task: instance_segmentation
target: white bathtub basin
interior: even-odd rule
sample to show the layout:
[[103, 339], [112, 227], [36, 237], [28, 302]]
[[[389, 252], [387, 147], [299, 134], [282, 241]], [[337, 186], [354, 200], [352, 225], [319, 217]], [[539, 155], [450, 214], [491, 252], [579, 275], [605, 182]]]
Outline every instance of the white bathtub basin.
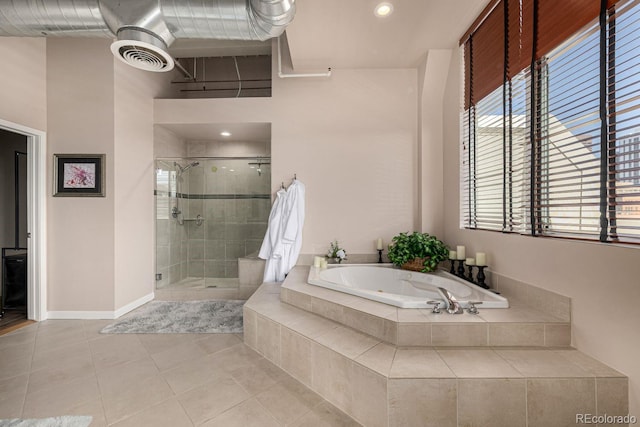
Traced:
[[435, 300], [443, 301], [442, 308], [447, 306], [442, 295], [438, 290], [439, 287], [447, 289], [464, 308], [468, 307], [468, 301], [481, 301], [479, 308], [509, 308], [508, 300], [503, 297], [443, 271], [439, 271], [431, 273], [422, 273], [403, 270], [383, 264], [330, 265], [326, 270], [311, 266], [308, 278], [308, 284], [315, 285], [403, 308], [431, 308], [426, 301]]

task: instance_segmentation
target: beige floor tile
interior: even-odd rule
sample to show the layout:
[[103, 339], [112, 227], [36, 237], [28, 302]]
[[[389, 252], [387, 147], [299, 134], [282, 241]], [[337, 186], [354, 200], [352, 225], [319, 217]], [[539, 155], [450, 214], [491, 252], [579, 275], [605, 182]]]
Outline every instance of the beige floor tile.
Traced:
[[380, 343], [380, 341], [368, 335], [358, 332], [346, 327], [338, 327], [316, 337], [316, 341], [337, 352], [350, 358], [354, 358], [362, 354], [376, 345]]
[[176, 398], [172, 398], [159, 404], [148, 408], [130, 417], [111, 425], [114, 427], [143, 427], [147, 426], [152, 427], [189, 427], [193, 425], [190, 419]]
[[[526, 379], [460, 379], [458, 383], [458, 427], [526, 427]], [[486, 402], [489, 395], [491, 403]]]
[[29, 372], [30, 369], [34, 346], [32, 343], [27, 343], [10, 346], [0, 351], [0, 359], [3, 363], [0, 363], [0, 380], [13, 377], [22, 374]]
[[234, 334], [202, 334], [205, 336], [198, 337], [195, 342], [198, 346], [202, 348], [207, 354], [212, 354], [243, 342], [242, 338], [240, 338]]
[[139, 382], [158, 375], [159, 372], [153, 360], [147, 356], [147, 357], [118, 365], [110, 368], [99, 370], [96, 372], [102, 395], [112, 395], [120, 393], [124, 389], [134, 386]]
[[491, 349], [467, 349], [459, 348], [457, 349], [438, 349], [437, 352], [446, 364], [454, 373], [459, 378], [515, 378], [523, 376], [501, 357]]
[[203, 335], [197, 334], [141, 334], [139, 337], [141, 342], [151, 356], [152, 355], [171, 349], [185, 345], [195, 340]]
[[327, 402], [322, 402], [293, 423], [290, 425], [293, 427], [357, 427], [362, 425], [331, 405]]
[[509, 350], [495, 349], [495, 351], [523, 375], [527, 377], [589, 377], [593, 375], [565, 358], [560, 354], [552, 351], [544, 350]]
[[26, 390], [21, 392], [17, 392], [10, 394], [6, 394], [0, 398], [0, 419], [20, 418], [22, 414], [23, 407], [25, 400]]
[[395, 378], [455, 378], [455, 374], [451, 370], [444, 362], [435, 350], [425, 349], [402, 349], [400, 348], [396, 350], [395, 357], [390, 372], [390, 377]]
[[285, 384], [279, 383], [257, 395], [256, 398], [262, 406], [266, 408], [270, 413], [279, 423], [288, 424], [294, 421], [312, 409], [318, 402], [306, 400], [300, 396], [293, 390]]
[[93, 375], [74, 380], [56, 387], [27, 394], [25, 401], [23, 415], [24, 418], [39, 418], [73, 414], [77, 414], [77, 409], [100, 400], [100, 391], [98, 385], [97, 378]]
[[576, 414], [596, 414], [595, 378], [575, 378], [567, 379], [545, 378], [543, 379], [527, 379], [527, 409], [528, 427], [569, 426], [576, 426]]
[[456, 411], [456, 379], [435, 379], [429, 378], [427, 379], [391, 379], [388, 386], [389, 412], [389, 427], [455, 427], [457, 418]]
[[96, 369], [104, 369], [149, 356], [148, 352], [142, 344], [140, 340], [139, 336], [131, 334], [120, 334], [118, 335], [106, 335], [102, 338], [91, 340], [89, 343], [93, 357]]
[[55, 358], [49, 359], [47, 366], [31, 372], [29, 380], [28, 393], [33, 393], [39, 391], [49, 390], [87, 376], [95, 376], [93, 361], [91, 355], [87, 352], [82, 352], [75, 355], [71, 355], [67, 358]]
[[[30, 344], [35, 345], [35, 340], [37, 333], [37, 324], [24, 328], [9, 334], [0, 336], [0, 351], [9, 347], [16, 345], [26, 344]], [[24, 330], [28, 328], [28, 330]]]
[[102, 320], [83, 320], [82, 325], [86, 340], [91, 340], [105, 336], [99, 332], [103, 329], [103, 328], [117, 321], [115, 320], [100, 319]]
[[34, 352], [31, 367], [31, 371], [36, 371], [45, 368], [53, 368], [67, 365], [76, 361], [80, 362], [86, 360], [92, 361], [92, 355], [87, 341], [83, 341], [71, 345], [51, 350], [41, 349]]
[[54, 321], [57, 322], [63, 322], [61, 323], [55, 323], [48, 326], [42, 325], [38, 330], [35, 349], [38, 350], [50, 350], [63, 347], [86, 340], [81, 322], [70, 323], [67, 321]]
[[166, 382], [159, 374], [136, 381], [132, 381], [118, 390], [108, 393], [103, 393], [102, 397], [106, 419], [110, 424], [121, 420], [171, 397], [175, 395]]
[[27, 392], [27, 387], [29, 379], [29, 374], [23, 374], [1, 380], [0, 381], [0, 403], [4, 400], [18, 396], [24, 397]]
[[207, 354], [204, 349], [192, 340], [151, 355], [156, 364], [161, 371], [167, 370], [187, 361], [194, 360], [204, 356]]
[[356, 362], [384, 376], [389, 376], [389, 375], [396, 351], [396, 347], [387, 343], [381, 342], [356, 358]]
[[229, 372], [233, 379], [251, 396], [258, 394], [268, 389], [277, 383], [277, 380], [270, 375], [268, 371], [257, 366], [253, 365], [254, 366], [238, 368]]
[[216, 417], [236, 405], [246, 400], [250, 397], [246, 391], [241, 387], [231, 378], [224, 378], [219, 380], [214, 380], [180, 395], [177, 397], [182, 406], [185, 410], [194, 424], [198, 425]]
[[175, 394], [180, 394], [215, 380], [220, 380], [224, 378], [230, 379], [231, 375], [223, 367], [213, 363], [212, 364], [210, 359], [206, 357], [188, 361], [161, 373]]
[[215, 418], [202, 425], [202, 427], [277, 427], [282, 425], [254, 398], [246, 401], [232, 408]]
[[239, 344], [206, 356], [205, 355], [206, 362], [222, 368], [228, 372], [229, 372], [241, 367], [250, 367], [259, 360], [264, 358], [261, 355], [244, 344]]

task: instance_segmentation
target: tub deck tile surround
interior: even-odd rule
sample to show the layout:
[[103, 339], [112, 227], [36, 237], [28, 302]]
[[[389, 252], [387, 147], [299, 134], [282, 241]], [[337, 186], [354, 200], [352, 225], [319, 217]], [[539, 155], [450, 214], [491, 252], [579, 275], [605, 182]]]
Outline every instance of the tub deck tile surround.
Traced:
[[[552, 307], [551, 313], [525, 305], [518, 297], [510, 301], [510, 309], [484, 309], [479, 305], [479, 315], [471, 315], [466, 312], [460, 315], [450, 315], [444, 311], [437, 315], [426, 309], [404, 309], [316, 286], [307, 283], [309, 269], [314, 267], [298, 266], [291, 271], [282, 286], [280, 297], [282, 301], [372, 336], [391, 344], [403, 346], [427, 346], [431, 345], [462, 346], [536, 346], [550, 347], [567, 346], [571, 344], [571, 331], [568, 313], [564, 313], [559, 307], [571, 308], [569, 303], [549, 303]], [[544, 300], [543, 295], [549, 299], [566, 299], [561, 296], [545, 291], [533, 300], [539, 305]], [[529, 289], [528, 294], [536, 293]]]
[[[512, 309], [513, 319], [504, 315], [495, 323], [479, 316], [469, 321], [430, 321], [428, 313], [384, 308], [381, 319], [397, 326], [396, 341], [390, 340], [391, 334], [376, 336], [363, 332], [358, 321], [348, 326], [341, 317], [329, 315], [350, 310], [350, 295], [333, 296], [335, 292], [319, 288], [322, 298], [300, 291], [307, 273], [296, 268], [283, 284], [264, 283], [245, 305], [245, 343], [365, 426], [489, 426], [493, 427], [575, 425], [575, 413], [622, 415], [628, 414], [628, 379], [617, 371], [568, 346], [569, 342], [554, 335], [567, 333], [571, 325], [551, 315], [518, 304]], [[397, 343], [412, 335], [424, 340], [429, 333], [429, 344], [405, 346]], [[530, 346], [517, 332], [535, 336], [538, 343], [550, 344], [554, 340], [555, 346]], [[354, 304], [368, 316], [378, 308], [368, 303]], [[287, 302], [290, 292], [300, 293], [292, 301], [303, 301], [307, 311]], [[466, 327], [480, 328], [474, 332], [487, 338], [476, 343]], [[467, 314], [455, 316], [442, 313], [440, 318], [472, 316]], [[462, 339], [447, 338], [447, 333], [458, 334]], [[486, 404], [488, 398], [501, 404]], [[432, 339], [433, 327], [435, 331], [437, 346]], [[490, 345], [492, 339], [501, 345]], [[493, 329], [495, 325], [506, 330]]]

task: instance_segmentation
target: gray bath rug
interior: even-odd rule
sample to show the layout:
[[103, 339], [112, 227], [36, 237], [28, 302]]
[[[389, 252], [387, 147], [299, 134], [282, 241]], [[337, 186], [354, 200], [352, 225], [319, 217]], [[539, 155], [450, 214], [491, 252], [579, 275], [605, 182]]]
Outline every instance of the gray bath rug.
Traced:
[[88, 427], [92, 420], [92, 416], [60, 416], [60, 417], [40, 419], [8, 419], [0, 420], [0, 427]]
[[135, 310], [120, 320], [103, 328], [100, 333], [124, 334], [129, 333], [139, 333], [143, 334], [158, 333], [239, 333], [243, 332], [242, 308], [245, 301], [237, 300], [207, 300], [203, 301], [152, 301]]

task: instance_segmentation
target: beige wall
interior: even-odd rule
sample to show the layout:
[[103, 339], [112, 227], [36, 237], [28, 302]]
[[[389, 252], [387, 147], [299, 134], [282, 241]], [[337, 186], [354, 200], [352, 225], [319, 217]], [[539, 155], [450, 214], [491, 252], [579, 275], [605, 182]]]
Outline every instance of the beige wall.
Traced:
[[161, 126], [156, 125], [153, 129], [154, 133], [154, 158], [170, 157], [187, 157], [187, 145], [185, 141], [169, 130]]
[[[48, 311], [113, 310], [114, 304], [114, 195], [114, 91], [113, 56], [109, 53], [109, 41], [89, 39], [48, 39], [47, 44], [47, 77], [48, 157], [52, 166], [52, 154], [60, 153], [106, 154], [106, 197], [50, 197], [47, 208], [48, 246]], [[53, 171], [47, 173], [52, 188]]]
[[492, 232], [459, 230], [459, 126], [458, 122], [459, 104], [459, 56], [454, 54], [445, 93], [444, 112], [444, 150], [445, 210], [445, 240], [450, 245], [466, 245], [468, 254], [472, 255], [477, 251], [486, 252], [491, 270], [507, 276], [572, 298], [573, 345], [580, 350], [613, 367], [630, 377], [630, 412], [637, 415], [640, 411], [640, 365], [637, 360], [640, 349], [640, 340], [638, 335], [640, 290], [636, 264], [640, 258], [640, 248], [504, 234]]
[[0, 37], [0, 57], [2, 61], [0, 68], [0, 118], [25, 126], [44, 131], [47, 127], [46, 100], [46, 40], [42, 38], [24, 38]]
[[159, 99], [155, 101], [155, 123], [199, 123], [272, 122], [272, 192], [276, 191], [281, 182], [290, 183], [295, 172], [307, 187], [306, 212], [302, 253], [325, 253], [331, 240], [337, 238], [350, 253], [375, 253], [375, 238], [382, 237], [387, 241], [400, 231], [413, 230], [416, 206], [417, 134], [417, 71], [413, 69], [381, 69], [377, 70], [335, 70], [330, 79], [273, 79], [273, 98], [178, 100]]
[[[151, 73], [136, 69], [120, 61], [114, 60], [114, 109], [115, 113], [114, 154], [113, 174], [114, 178], [115, 264], [114, 270], [115, 308], [118, 309], [153, 292], [155, 283], [155, 253], [153, 244], [155, 232], [154, 199], [154, 152], [153, 99], [163, 94], [164, 88], [169, 87], [169, 75], [161, 73]], [[102, 53], [113, 59], [109, 50]]]

